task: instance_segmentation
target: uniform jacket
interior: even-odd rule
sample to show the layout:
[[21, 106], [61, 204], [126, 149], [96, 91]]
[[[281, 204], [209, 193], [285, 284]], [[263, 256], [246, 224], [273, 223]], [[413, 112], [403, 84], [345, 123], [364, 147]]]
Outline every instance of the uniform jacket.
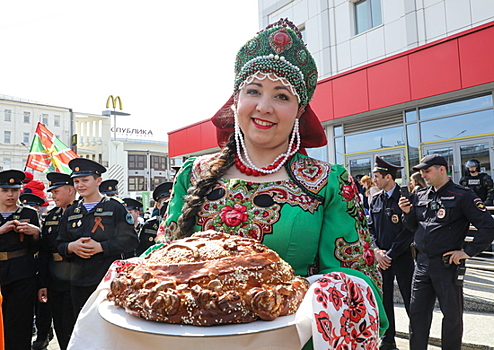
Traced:
[[[61, 221], [59, 234], [57, 240], [57, 247], [60, 254], [64, 257], [70, 257], [72, 261], [71, 272], [71, 284], [75, 286], [96, 286], [104, 276], [112, 262], [120, 258], [122, 253], [132, 251], [138, 244], [138, 238], [134, 230], [132, 217], [120, 200], [104, 196], [98, 204], [88, 212], [81, 201], [66, 210]], [[90, 237], [101, 244], [103, 252], [94, 255], [88, 259], [84, 259], [74, 254], [67, 254], [67, 247], [69, 243], [83, 237]]]
[[60, 224], [63, 213], [63, 208], [55, 207], [46, 214], [41, 234], [40, 248], [38, 257], [39, 263], [39, 288], [48, 288], [55, 291], [66, 291], [70, 290], [70, 259], [63, 258], [58, 252], [56, 239], [57, 240]]
[[385, 191], [380, 191], [372, 197], [370, 214], [369, 219], [369, 224], [370, 232], [372, 236], [374, 245], [379, 248], [387, 251], [387, 256], [393, 259], [405, 253], [411, 255], [410, 245], [413, 240], [413, 232], [408, 229], [402, 219], [402, 211], [397, 204], [400, 197], [400, 188], [396, 183], [391, 198], [385, 199]]
[[161, 216], [154, 216], [146, 221], [141, 228], [139, 235], [139, 244], [136, 250], [136, 256], [139, 256], [147, 250], [151, 246], [155, 244], [155, 242], [157, 231], [161, 222], [162, 218]]
[[[35, 277], [38, 269], [34, 255], [38, 250], [38, 240], [36, 240], [30, 235], [22, 235], [12, 230], [4, 234], [0, 235], [0, 252], [11, 252], [23, 249], [28, 249], [28, 254], [7, 260], [0, 261], [0, 284], [5, 285], [18, 280], [26, 278]], [[29, 223], [39, 227], [39, 219], [37, 211], [30, 207], [20, 204], [15, 212], [5, 219], [0, 214], [0, 226], [9, 221], [16, 220]]]
[[488, 174], [484, 173], [480, 173], [476, 176], [468, 175], [462, 177], [460, 181], [460, 185], [467, 187], [471, 189], [483, 200], [486, 205], [493, 205], [494, 195], [494, 186], [492, 178]]
[[[422, 190], [411, 196], [412, 207], [409, 213], [404, 215], [408, 228], [415, 232], [415, 244], [419, 251], [426, 254], [431, 258], [441, 255], [449, 251], [464, 249], [465, 253], [471, 256], [475, 256], [484, 250], [494, 239], [494, 220], [479, 197], [473, 191], [455, 183], [450, 180], [436, 192], [432, 187]], [[464, 240], [468, 232], [470, 222], [477, 228], [473, 242], [464, 242]]]

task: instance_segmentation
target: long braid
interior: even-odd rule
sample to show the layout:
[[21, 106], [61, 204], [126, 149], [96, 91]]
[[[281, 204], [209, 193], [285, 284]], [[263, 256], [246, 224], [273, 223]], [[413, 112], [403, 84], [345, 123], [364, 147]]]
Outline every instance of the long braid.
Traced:
[[193, 235], [193, 228], [196, 222], [196, 217], [201, 207], [205, 200], [206, 196], [213, 188], [215, 184], [226, 172], [234, 163], [236, 149], [234, 133], [232, 133], [227, 144], [222, 150], [219, 157], [211, 163], [209, 168], [197, 183], [195, 186], [190, 187], [185, 198], [185, 202], [182, 209], [182, 213], [178, 219], [178, 229], [175, 233], [177, 239], [187, 237]]

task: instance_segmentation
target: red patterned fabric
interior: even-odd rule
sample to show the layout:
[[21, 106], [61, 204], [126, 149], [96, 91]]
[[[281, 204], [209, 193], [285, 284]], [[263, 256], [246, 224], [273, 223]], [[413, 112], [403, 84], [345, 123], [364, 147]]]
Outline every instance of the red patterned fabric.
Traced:
[[334, 272], [325, 275], [314, 282], [308, 293], [313, 293], [314, 297], [312, 303], [314, 318], [312, 333], [314, 349], [361, 349], [370, 350], [378, 348], [379, 336], [379, 323], [378, 310], [372, 289], [363, 279], [340, 272]]

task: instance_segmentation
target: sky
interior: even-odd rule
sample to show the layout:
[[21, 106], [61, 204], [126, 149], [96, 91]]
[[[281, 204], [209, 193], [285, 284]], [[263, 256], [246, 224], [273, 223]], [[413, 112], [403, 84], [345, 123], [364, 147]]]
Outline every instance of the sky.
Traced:
[[59, 0], [18, 0], [0, 2], [0, 94], [56, 106], [71, 108], [77, 112], [100, 114], [105, 109], [108, 95], [120, 96], [123, 104], [123, 112], [130, 113], [130, 117], [117, 117], [117, 127], [152, 130], [154, 140], [167, 142], [167, 133], [211, 117], [227, 100], [232, 93], [235, 56], [239, 48], [259, 30], [257, 0], [143, 0], [139, 1], [89, 0], [81, 1]]

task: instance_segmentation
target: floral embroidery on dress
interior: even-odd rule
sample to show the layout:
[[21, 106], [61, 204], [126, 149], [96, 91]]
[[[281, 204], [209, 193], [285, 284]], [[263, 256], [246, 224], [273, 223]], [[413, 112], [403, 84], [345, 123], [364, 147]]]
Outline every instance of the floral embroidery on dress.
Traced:
[[339, 272], [332, 272], [316, 280], [311, 288], [314, 292], [313, 306], [315, 325], [313, 333], [314, 348], [345, 349], [360, 349], [375, 350], [379, 341], [379, 322], [378, 313], [373, 292], [366, 282], [361, 279]]
[[364, 210], [362, 204], [357, 187], [352, 177], [346, 171], [339, 177], [340, 187], [340, 192], [347, 205], [347, 211], [355, 220], [355, 228], [360, 240], [353, 242], [348, 242], [343, 238], [336, 239], [336, 250], [335, 255], [337, 259], [341, 261], [341, 266], [355, 269], [361, 271], [374, 280], [379, 288], [382, 288], [382, 279], [375, 265], [375, 259], [373, 250], [371, 248], [371, 239]]
[[328, 175], [331, 171], [331, 167], [330, 164], [315, 159], [309, 158], [301, 158], [293, 162], [290, 166], [296, 179], [301, 182], [303, 186], [313, 193], [319, 193], [327, 183], [328, 179]]

